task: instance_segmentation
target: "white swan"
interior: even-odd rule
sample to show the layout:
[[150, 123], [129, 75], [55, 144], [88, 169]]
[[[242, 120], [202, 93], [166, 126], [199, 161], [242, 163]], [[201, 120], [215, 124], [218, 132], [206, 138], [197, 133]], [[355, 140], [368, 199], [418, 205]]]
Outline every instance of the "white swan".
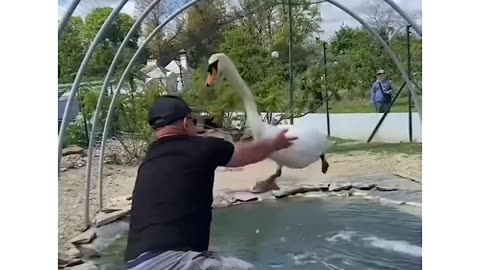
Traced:
[[322, 160], [322, 172], [326, 173], [328, 169], [329, 165], [325, 157], [325, 153], [332, 145], [325, 135], [319, 132], [316, 128], [302, 127], [291, 125], [273, 126], [263, 122], [261, 117], [258, 112], [255, 100], [253, 95], [248, 87], [241, 77], [232, 61], [224, 53], [217, 53], [212, 55], [209, 59], [207, 87], [213, 84], [218, 74], [222, 74], [226, 80], [230, 82], [234, 88], [238, 90], [242, 98], [247, 116], [246, 123], [252, 130], [254, 139], [274, 138], [283, 128], [288, 128], [287, 136], [297, 136], [298, 138], [291, 147], [277, 151], [271, 154], [270, 158], [276, 162], [278, 166], [276, 173], [271, 176], [266, 180], [258, 182], [253, 188], [252, 192], [259, 193], [278, 188], [274, 180], [280, 176], [283, 166], [297, 169], [304, 168], [321, 158]]

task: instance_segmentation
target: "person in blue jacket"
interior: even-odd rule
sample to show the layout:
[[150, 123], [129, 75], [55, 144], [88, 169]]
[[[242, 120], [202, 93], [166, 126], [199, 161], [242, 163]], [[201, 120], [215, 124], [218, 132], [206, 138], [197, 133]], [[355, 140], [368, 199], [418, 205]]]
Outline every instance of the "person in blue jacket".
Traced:
[[381, 69], [376, 73], [377, 79], [373, 84], [371, 90], [371, 99], [370, 97], [371, 105], [375, 108], [375, 112], [384, 113], [392, 101], [392, 97], [394, 89], [393, 85], [391, 81], [386, 79], [386, 75], [385, 70]]

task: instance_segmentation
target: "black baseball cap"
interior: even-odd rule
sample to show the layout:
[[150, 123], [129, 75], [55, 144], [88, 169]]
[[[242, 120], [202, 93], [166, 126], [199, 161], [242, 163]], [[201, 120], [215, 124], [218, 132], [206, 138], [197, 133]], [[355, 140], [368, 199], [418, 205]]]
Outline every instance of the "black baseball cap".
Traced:
[[155, 130], [165, 126], [173, 123], [186, 117], [190, 115], [192, 111], [186, 102], [181, 98], [177, 96], [171, 95], [162, 96], [154, 103], [149, 112], [149, 123], [151, 127]]

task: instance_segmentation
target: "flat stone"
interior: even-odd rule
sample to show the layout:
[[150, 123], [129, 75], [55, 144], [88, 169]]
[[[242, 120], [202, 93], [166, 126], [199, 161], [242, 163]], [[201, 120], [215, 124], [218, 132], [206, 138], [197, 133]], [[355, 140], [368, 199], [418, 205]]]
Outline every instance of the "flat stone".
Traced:
[[91, 227], [93, 228], [90, 228], [84, 232], [76, 236], [69, 241], [71, 243], [75, 245], [86, 244], [91, 243], [96, 237], [96, 235], [95, 228]]
[[74, 145], [67, 147], [63, 149], [62, 150], [62, 155], [65, 156], [75, 154], [82, 154], [84, 150], [82, 147]]
[[310, 192], [327, 191], [330, 185], [328, 184], [317, 184], [315, 185], [303, 185], [295, 187], [289, 187], [283, 188], [279, 190], [272, 191], [272, 195], [276, 198], [283, 198], [289, 196], [299, 195], [305, 193]]
[[124, 208], [124, 209], [117, 211], [109, 213], [102, 213], [102, 212], [97, 215], [95, 221], [96, 219], [96, 226], [98, 227], [103, 226], [110, 223], [115, 221], [125, 216], [130, 212], [130, 208]]
[[251, 193], [247, 192], [237, 192], [232, 195], [235, 200], [234, 202], [247, 202], [256, 201], [259, 199], [258, 196], [255, 195]]
[[103, 207], [102, 212], [107, 213], [111, 213], [117, 211], [119, 211], [125, 209], [130, 209], [132, 204], [132, 201], [120, 200], [116, 200], [118, 201], [112, 201], [107, 205]]
[[304, 192], [309, 192], [324, 191], [328, 191], [330, 184], [316, 184], [314, 185], [302, 185], [299, 187], [303, 188]]
[[305, 197], [310, 198], [323, 198], [331, 196], [331, 194], [326, 192], [320, 191], [312, 191], [314, 192], [309, 192], [304, 195]]
[[409, 202], [411, 201], [407, 202], [404, 204], [409, 205], [417, 207], [422, 207], [422, 203], [420, 202], [421, 203], [417, 202]]
[[258, 201], [269, 200], [274, 200], [276, 199], [275, 196], [273, 196], [271, 192], [269, 192], [265, 193], [259, 194]]
[[95, 258], [99, 258], [101, 255], [101, 254], [95, 246], [96, 245], [90, 244], [86, 244], [84, 245], [80, 245], [79, 248], [80, 249], [83, 256], [89, 259]]
[[66, 250], [61, 252], [61, 253], [64, 257], [75, 258], [80, 258], [82, 255], [81, 251], [75, 246], [73, 245]]
[[395, 200], [387, 198], [384, 198], [380, 197], [379, 200], [380, 203], [393, 204], [398, 205], [402, 205], [406, 203], [403, 201]]
[[62, 266], [67, 264], [71, 259], [72, 261], [72, 257], [69, 256], [63, 252], [59, 252], [58, 255], [58, 265], [62, 265]]
[[327, 184], [317, 184], [316, 186], [320, 188], [320, 191], [328, 191], [330, 186], [330, 185], [329, 183]]
[[352, 185], [353, 188], [361, 190], [370, 190], [376, 186], [375, 184], [371, 183], [356, 183]]
[[351, 190], [351, 195], [354, 196], [364, 197], [368, 196], [368, 192], [365, 191], [367, 190]]
[[213, 200], [212, 207], [217, 208], [221, 208], [230, 206], [234, 203], [235, 199], [231, 196], [227, 194], [217, 194], [219, 195], [215, 195]]
[[80, 265], [84, 263], [85, 262], [81, 259], [77, 259], [79, 258], [70, 260], [63, 265], [64, 267], [68, 267]]
[[65, 269], [72, 270], [98, 270], [98, 267], [94, 265], [94, 264], [90, 262], [88, 262], [72, 267], [65, 268]]
[[352, 188], [352, 184], [350, 183], [331, 183], [329, 187], [329, 191], [337, 192], [339, 191], [346, 190], [350, 190]]
[[348, 197], [352, 196], [352, 192], [349, 190], [342, 190], [337, 192], [331, 193], [331, 196], [342, 197]]
[[398, 189], [397, 187], [381, 186], [376, 186], [376, 190], [384, 192], [395, 191], [399, 190]]
[[301, 187], [294, 187], [292, 188], [287, 188], [279, 190], [275, 190], [271, 192], [274, 197], [277, 198], [283, 198], [289, 196], [291, 196], [304, 191], [305, 190]]

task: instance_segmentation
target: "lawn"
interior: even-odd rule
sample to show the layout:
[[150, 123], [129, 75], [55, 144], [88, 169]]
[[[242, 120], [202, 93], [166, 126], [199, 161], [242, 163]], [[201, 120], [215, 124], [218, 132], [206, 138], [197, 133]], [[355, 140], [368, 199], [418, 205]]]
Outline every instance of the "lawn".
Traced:
[[[330, 109], [329, 113], [375, 113], [374, 108], [370, 105], [370, 101], [365, 99], [365, 100], [344, 101], [338, 102], [333, 102], [329, 104]], [[391, 112], [408, 112], [408, 97], [399, 97], [391, 108]], [[317, 112], [320, 113], [325, 113], [325, 107], [321, 107]], [[412, 100], [412, 112], [416, 112], [416, 110]]]
[[345, 140], [337, 138], [332, 138], [330, 139], [336, 142], [331, 151], [333, 153], [346, 153], [358, 151], [362, 151], [374, 153], [401, 153], [409, 155], [422, 155], [422, 143], [385, 143], [375, 142], [369, 143], [358, 141]]

